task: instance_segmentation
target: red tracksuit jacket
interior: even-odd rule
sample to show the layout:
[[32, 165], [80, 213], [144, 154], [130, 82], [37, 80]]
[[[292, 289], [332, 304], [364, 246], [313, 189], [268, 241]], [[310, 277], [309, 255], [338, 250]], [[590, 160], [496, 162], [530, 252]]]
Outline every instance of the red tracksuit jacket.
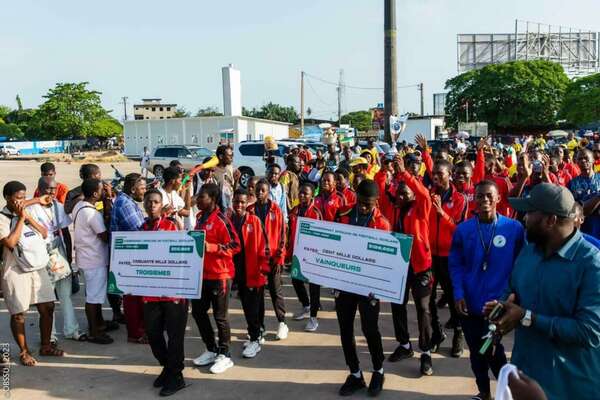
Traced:
[[195, 229], [205, 231], [205, 252], [204, 259], [203, 280], [217, 280], [232, 279], [235, 274], [235, 270], [232, 257], [240, 251], [240, 243], [234, 228], [228, 218], [217, 208], [205, 216], [202, 211], [197, 214], [197, 221]]
[[[266, 238], [266, 242], [272, 265], [283, 265], [285, 260], [286, 226], [284, 222], [282, 213], [280, 209], [276, 204], [269, 200], [268, 199], [267, 208], [267, 213], [264, 224], [261, 220], [260, 222]], [[259, 207], [257, 203], [248, 206], [248, 213], [258, 216], [256, 210]]]
[[293, 254], [294, 247], [294, 243], [298, 220], [299, 217], [304, 217], [317, 220], [323, 220], [322, 214], [316, 206], [315, 206], [313, 201], [308, 207], [301, 210], [301, 206], [299, 205], [293, 208], [290, 212], [288, 216], [289, 220], [289, 224], [290, 234], [287, 246], [286, 253], [286, 259], [288, 263], [290, 262]]
[[[262, 224], [259, 218], [255, 215], [246, 212], [242, 223], [240, 243], [243, 247], [246, 278], [246, 286], [249, 288], [258, 288], [264, 286], [268, 280], [264, 274], [269, 271], [269, 256], [266, 252], [266, 239], [262, 228]], [[233, 215], [233, 211], [228, 209], [227, 215], [232, 221]]]
[[[373, 214], [367, 226], [369, 228], [381, 230], [390, 232], [392, 231], [392, 227], [389, 221], [384, 217], [378, 207], [373, 210]], [[353, 210], [348, 214], [344, 215], [339, 218], [339, 223], [350, 224], [351, 219], [352, 215], [357, 211]]]
[[436, 256], [447, 257], [449, 254], [452, 241], [452, 237], [457, 225], [464, 220], [468, 209], [468, 205], [466, 196], [457, 191], [455, 187], [451, 185], [448, 193], [442, 199], [442, 204], [443, 214], [439, 215], [434, 206], [431, 207], [429, 225], [429, 239], [432, 252], [432, 255]]
[[314, 204], [319, 210], [323, 216], [323, 220], [331, 222], [336, 221], [340, 213], [349, 211], [345, 209], [345, 201], [343, 195], [335, 191], [328, 195], [327, 197], [325, 193], [320, 193], [314, 200]]
[[401, 233], [408, 234], [413, 236], [413, 242], [410, 259], [410, 263], [411, 267], [415, 273], [423, 272], [431, 268], [432, 260], [431, 249], [429, 241], [429, 218], [432, 207], [430, 193], [418, 179], [406, 171], [398, 175], [415, 194], [415, 199], [410, 209], [402, 216], [400, 208], [395, 208], [393, 223], [394, 229]]

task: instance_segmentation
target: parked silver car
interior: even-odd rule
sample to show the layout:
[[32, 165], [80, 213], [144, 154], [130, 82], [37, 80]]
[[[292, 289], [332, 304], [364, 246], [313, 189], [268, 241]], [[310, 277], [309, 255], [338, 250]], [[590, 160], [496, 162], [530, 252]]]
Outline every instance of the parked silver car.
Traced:
[[214, 155], [214, 152], [206, 148], [192, 145], [163, 145], [154, 149], [149, 159], [149, 165], [148, 169], [157, 177], [161, 177], [164, 169], [168, 167], [171, 161], [178, 160], [182, 164], [184, 169], [188, 171], [195, 167], [196, 165], [201, 164], [206, 157], [210, 157]]

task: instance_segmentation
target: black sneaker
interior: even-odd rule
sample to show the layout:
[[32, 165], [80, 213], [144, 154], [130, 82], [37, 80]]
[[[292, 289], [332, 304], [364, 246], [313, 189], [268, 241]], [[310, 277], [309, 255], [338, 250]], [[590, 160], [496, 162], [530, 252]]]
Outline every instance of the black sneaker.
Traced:
[[352, 374], [349, 374], [344, 383], [339, 390], [339, 396], [349, 396], [353, 394], [357, 391], [362, 389], [366, 387], [366, 382], [365, 384], [364, 378], [361, 371], [360, 379], [356, 377]]
[[437, 353], [441, 344], [442, 344], [447, 337], [447, 335], [444, 330], [440, 328], [435, 330], [434, 331], [432, 335], [431, 342], [432, 343], [431, 350], [432, 353]]
[[429, 376], [433, 375], [432, 363], [432, 359], [430, 355], [424, 353], [422, 354], [421, 355], [420, 362], [420, 366], [421, 374], [424, 375]]
[[456, 329], [454, 332], [452, 344], [451, 355], [452, 357], [459, 358], [463, 354], [464, 346], [464, 334], [462, 330], [463, 329]]
[[113, 317], [112, 321], [116, 322], [119, 324], [126, 324], [126, 320], [124, 314], [122, 313], [117, 313], [119, 314], [114, 314]]
[[383, 384], [385, 380], [384, 374], [380, 373], [381, 372], [374, 371], [372, 374], [371, 380], [368, 388], [368, 392], [369, 396], [374, 397], [378, 396], [382, 390], [383, 388]]
[[183, 376], [180, 372], [172, 378], [168, 380], [161, 390], [160, 389], [159, 395], [162, 397], [170, 396], [174, 394], [180, 390], [185, 388], [186, 386]]
[[163, 369], [159, 375], [155, 380], [153, 384], [154, 387], [156, 388], [163, 387], [166, 383], [168, 377], [168, 373], [166, 368], [163, 368]]
[[389, 363], [390, 362], [396, 362], [402, 360], [411, 358], [414, 356], [414, 352], [411, 346], [407, 349], [405, 348], [401, 345], [400, 344], [388, 358]]

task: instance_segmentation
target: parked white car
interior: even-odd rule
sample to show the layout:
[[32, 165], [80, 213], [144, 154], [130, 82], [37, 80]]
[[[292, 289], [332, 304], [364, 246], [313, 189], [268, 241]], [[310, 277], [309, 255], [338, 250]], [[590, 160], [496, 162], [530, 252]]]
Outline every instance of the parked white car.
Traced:
[[[266, 172], [266, 161], [264, 157], [265, 152], [264, 141], [246, 141], [234, 144], [234, 157], [233, 164], [237, 167], [241, 174], [240, 179], [240, 184], [244, 187], [246, 187], [251, 177], [256, 176], [264, 176]], [[301, 143], [286, 141], [280, 141], [278, 144], [278, 150], [275, 157], [275, 162], [284, 170], [285, 166], [284, 156], [289, 153], [289, 149], [291, 145], [301, 145]]]
[[20, 155], [20, 152], [14, 146], [10, 145], [6, 145], [0, 144], [0, 157], [8, 158], [10, 156], [16, 156]]

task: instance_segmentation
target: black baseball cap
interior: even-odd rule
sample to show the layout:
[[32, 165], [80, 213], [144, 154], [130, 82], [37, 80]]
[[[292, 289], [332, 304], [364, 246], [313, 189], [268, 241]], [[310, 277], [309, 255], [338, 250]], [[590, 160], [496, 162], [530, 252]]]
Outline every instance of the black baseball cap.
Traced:
[[539, 183], [530, 192], [528, 196], [523, 198], [516, 198], [512, 197], [508, 199], [512, 207], [519, 212], [525, 212], [540, 211], [552, 215], [556, 215], [565, 218], [572, 218], [575, 216], [574, 211], [575, 200], [571, 192], [565, 187], [547, 183]]

